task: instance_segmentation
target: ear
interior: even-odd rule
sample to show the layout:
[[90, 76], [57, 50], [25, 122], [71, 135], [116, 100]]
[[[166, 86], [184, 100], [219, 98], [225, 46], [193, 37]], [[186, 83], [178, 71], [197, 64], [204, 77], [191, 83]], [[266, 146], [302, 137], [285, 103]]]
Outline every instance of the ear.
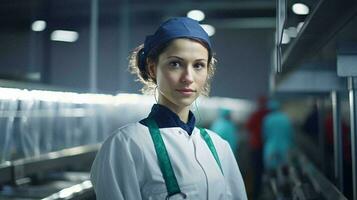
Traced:
[[154, 80], [156, 80], [156, 64], [152, 61], [148, 60], [147, 63], [148, 63], [147, 67], [148, 69], [148, 73], [150, 77]]

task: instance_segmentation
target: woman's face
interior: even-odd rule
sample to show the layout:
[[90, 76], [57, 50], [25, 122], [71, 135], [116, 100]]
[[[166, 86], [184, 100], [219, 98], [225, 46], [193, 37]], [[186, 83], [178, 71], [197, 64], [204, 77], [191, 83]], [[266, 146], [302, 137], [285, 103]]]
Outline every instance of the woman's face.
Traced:
[[208, 51], [201, 43], [188, 39], [174, 39], [171, 43], [165, 50], [164, 52], [160, 54], [156, 65], [150, 65], [150, 71], [156, 79], [159, 93], [158, 103], [162, 104], [174, 110], [190, 106], [193, 102], [200, 94], [206, 83], [208, 75]]

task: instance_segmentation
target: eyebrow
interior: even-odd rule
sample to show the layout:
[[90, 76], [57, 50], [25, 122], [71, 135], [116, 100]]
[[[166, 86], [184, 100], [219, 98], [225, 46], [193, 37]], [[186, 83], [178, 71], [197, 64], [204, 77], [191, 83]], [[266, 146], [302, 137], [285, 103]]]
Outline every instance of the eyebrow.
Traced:
[[[169, 56], [166, 58], [176, 58], [180, 60], [184, 61], [184, 59], [180, 57], [176, 56]], [[194, 61], [207, 61], [207, 59], [197, 59]]]

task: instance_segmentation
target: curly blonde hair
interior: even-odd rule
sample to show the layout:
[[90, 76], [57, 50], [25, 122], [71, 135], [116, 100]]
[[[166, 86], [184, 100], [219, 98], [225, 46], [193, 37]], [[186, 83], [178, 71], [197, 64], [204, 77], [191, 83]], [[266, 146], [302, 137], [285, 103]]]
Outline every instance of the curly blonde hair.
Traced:
[[[167, 47], [171, 44], [172, 40], [171, 40], [149, 52], [144, 70], [139, 67], [139, 53], [144, 47], [144, 43], [135, 48], [131, 53], [129, 57], [129, 69], [131, 73], [136, 75], [137, 77], [136, 81], [142, 82], [143, 87], [140, 91], [144, 94], [153, 94], [156, 87], [157, 87], [156, 80], [152, 78], [149, 74], [147, 62], [152, 61], [157, 64], [159, 55], [164, 52]], [[208, 97], [210, 90], [210, 86], [211, 80], [215, 72], [216, 68], [216, 63], [217, 61], [212, 54], [206, 43], [198, 39], [187, 38], [189, 39], [198, 42], [208, 49], [209, 54], [208, 65], [208, 75], [206, 83], [201, 94]]]

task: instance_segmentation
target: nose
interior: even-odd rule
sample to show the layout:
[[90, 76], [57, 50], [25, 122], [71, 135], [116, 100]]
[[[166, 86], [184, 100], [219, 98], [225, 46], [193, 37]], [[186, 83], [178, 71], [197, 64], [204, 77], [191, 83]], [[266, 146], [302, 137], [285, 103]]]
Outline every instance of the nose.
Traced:
[[186, 67], [183, 71], [182, 78], [181, 76], [181, 81], [184, 83], [189, 84], [193, 83], [194, 78], [193, 77], [193, 69], [192, 71], [191, 67], [187, 66], [189, 67]]

